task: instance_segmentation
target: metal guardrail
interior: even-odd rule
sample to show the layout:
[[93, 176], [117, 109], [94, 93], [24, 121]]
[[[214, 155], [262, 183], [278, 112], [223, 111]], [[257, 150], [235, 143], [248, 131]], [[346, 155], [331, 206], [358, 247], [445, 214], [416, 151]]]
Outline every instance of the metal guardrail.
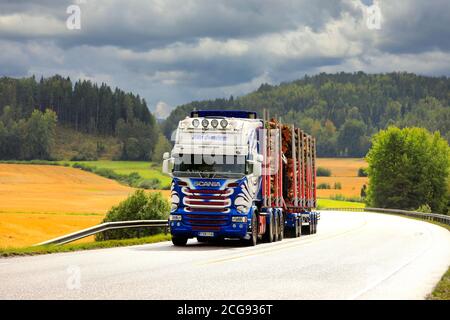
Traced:
[[392, 214], [396, 214], [419, 218], [425, 220], [434, 221], [449, 225], [450, 225], [450, 216], [446, 215], [431, 213], [426, 213], [396, 209], [374, 208], [367, 207], [365, 208], [325, 208], [319, 210], [343, 211], [347, 211], [370, 212], [381, 213]]
[[115, 229], [133, 228], [142, 227], [168, 227], [168, 220], [134, 220], [132, 221], [126, 221], [110, 222], [104, 223], [88, 228], [69, 234], [36, 244], [35, 246], [53, 244], [61, 245], [81, 239], [104, 231]]
[[[110, 222], [104, 223], [69, 234], [36, 244], [35, 246], [53, 244], [61, 245], [81, 239], [107, 230], [118, 229], [144, 227], [168, 227], [168, 223], [167, 220], [135, 220], [131, 221], [126, 221]], [[340, 211], [375, 212], [379, 213], [396, 214], [420, 218], [426, 220], [436, 221], [445, 224], [450, 225], [450, 216], [438, 214], [409, 211], [396, 209], [374, 208], [325, 208], [319, 210]]]

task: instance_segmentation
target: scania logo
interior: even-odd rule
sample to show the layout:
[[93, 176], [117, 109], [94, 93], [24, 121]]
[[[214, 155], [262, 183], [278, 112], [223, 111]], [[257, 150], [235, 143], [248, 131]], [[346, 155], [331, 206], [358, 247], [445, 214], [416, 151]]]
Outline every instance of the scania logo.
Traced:
[[193, 185], [197, 186], [202, 187], [220, 187], [220, 182], [214, 181], [198, 181]]

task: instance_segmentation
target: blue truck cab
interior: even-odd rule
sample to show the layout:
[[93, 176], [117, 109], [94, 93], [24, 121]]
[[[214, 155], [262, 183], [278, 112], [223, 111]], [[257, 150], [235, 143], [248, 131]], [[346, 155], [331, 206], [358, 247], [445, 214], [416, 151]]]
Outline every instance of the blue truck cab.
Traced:
[[[264, 120], [258, 119], [255, 112], [220, 110], [206, 110], [204, 111], [193, 111], [190, 116], [180, 121], [172, 137], [174, 144], [172, 151], [163, 154], [163, 172], [172, 176], [170, 203], [171, 207], [169, 226], [174, 245], [184, 246], [189, 238], [196, 238], [200, 242], [216, 239], [240, 239], [254, 245], [258, 236], [265, 233], [271, 222], [265, 218], [269, 212], [282, 209], [262, 208], [262, 176], [263, 152], [262, 147]], [[285, 223], [290, 226], [291, 222], [286, 219]], [[299, 213], [300, 227], [302, 218]]]

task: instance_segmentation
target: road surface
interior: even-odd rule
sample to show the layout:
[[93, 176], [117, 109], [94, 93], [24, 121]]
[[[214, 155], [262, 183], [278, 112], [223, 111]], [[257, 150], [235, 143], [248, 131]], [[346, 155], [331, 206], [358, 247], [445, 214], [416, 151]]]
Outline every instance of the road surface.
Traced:
[[317, 234], [270, 244], [260, 244], [256, 247], [242, 247], [231, 243], [220, 246], [207, 245], [190, 240], [187, 247], [175, 247], [169, 242], [147, 245], [26, 257], [0, 259], [0, 299], [268, 299], [424, 299], [450, 265], [450, 232], [433, 224], [401, 217], [374, 213], [332, 212], [324, 211], [321, 215]]

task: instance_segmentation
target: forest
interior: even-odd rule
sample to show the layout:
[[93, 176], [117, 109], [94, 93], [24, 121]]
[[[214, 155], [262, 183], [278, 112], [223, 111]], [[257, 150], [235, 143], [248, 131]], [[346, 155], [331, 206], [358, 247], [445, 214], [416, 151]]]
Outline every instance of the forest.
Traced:
[[[268, 109], [272, 117], [280, 118], [284, 123], [294, 123], [318, 139], [318, 157], [360, 157], [365, 155], [371, 146], [371, 137], [379, 131], [393, 125], [401, 128], [415, 126], [438, 132], [450, 142], [450, 80], [446, 77], [430, 77], [401, 72], [383, 74], [343, 73], [333, 74], [322, 73], [314, 76], [306, 76], [301, 79], [276, 85], [263, 84], [255, 91], [243, 96], [192, 102], [176, 107], [166, 120], [158, 124], [148, 107], [145, 100], [138, 95], [125, 92], [117, 88], [113, 89], [106, 84], [99, 85], [88, 80], [72, 81], [59, 75], [37, 80], [34, 76], [18, 79], [6, 77], [0, 78], [0, 159], [10, 159], [51, 158], [51, 149], [54, 138], [45, 134], [53, 134], [53, 123], [84, 133], [116, 137], [121, 143], [121, 159], [134, 160], [148, 160], [160, 158], [157, 153], [168, 148], [168, 143], [161, 133], [169, 139], [179, 120], [187, 116], [192, 109], [237, 109], [258, 111], [261, 117], [263, 109]], [[32, 123], [40, 123], [42, 137], [38, 138], [26, 128], [32, 128]], [[43, 150], [33, 152], [31, 146], [40, 139], [46, 143]]]
[[0, 78], [0, 159], [28, 159], [32, 158], [47, 159], [51, 158], [51, 149], [54, 138], [54, 128], [40, 133], [48, 141], [46, 145], [46, 152], [35, 153], [26, 151], [25, 145], [30, 145], [31, 137], [35, 137], [37, 133], [25, 132], [26, 123], [33, 119], [42, 116], [51, 117], [56, 124], [74, 129], [79, 132], [107, 136], [115, 136], [120, 140], [122, 147], [121, 159], [136, 160], [151, 160], [153, 150], [158, 139], [158, 130], [155, 118], [148, 109], [146, 101], [138, 95], [127, 93], [117, 88], [113, 89], [104, 83], [99, 85], [88, 80], [79, 80], [74, 83], [70, 79], [56, 75], [48, 78], [42, 78], [38, 81], [33, 77], [17, 79], [6, 77]]
[[333, 74], [322, 73], [314, 76], [306, 76], [302, 79], [278, 85], [263, 84], [255, 91], [241, 97], [235, 98], [196, 101], [177, 107], [162, 125], [164, 133], [168, 138], [180, 119], [184, 118], [192, 109], [240, 109], [257, 111], [261, 115], [264, 108], [269, 110], [272, 117], [280, 118], [287, 123], [294, 123], [318, 139], [318, 155], [322, 157], [362, 157], [369, 151], [371, 136], [379, 131], [392, 125], [402, 128], [412, 126], [423, 127], [431, 131], [439, 131], [444, 138], [450, 141], [450, 80], [446, 77], [435, 77], [421, 76], [409, 73], [366, 74], [362, 72]]

